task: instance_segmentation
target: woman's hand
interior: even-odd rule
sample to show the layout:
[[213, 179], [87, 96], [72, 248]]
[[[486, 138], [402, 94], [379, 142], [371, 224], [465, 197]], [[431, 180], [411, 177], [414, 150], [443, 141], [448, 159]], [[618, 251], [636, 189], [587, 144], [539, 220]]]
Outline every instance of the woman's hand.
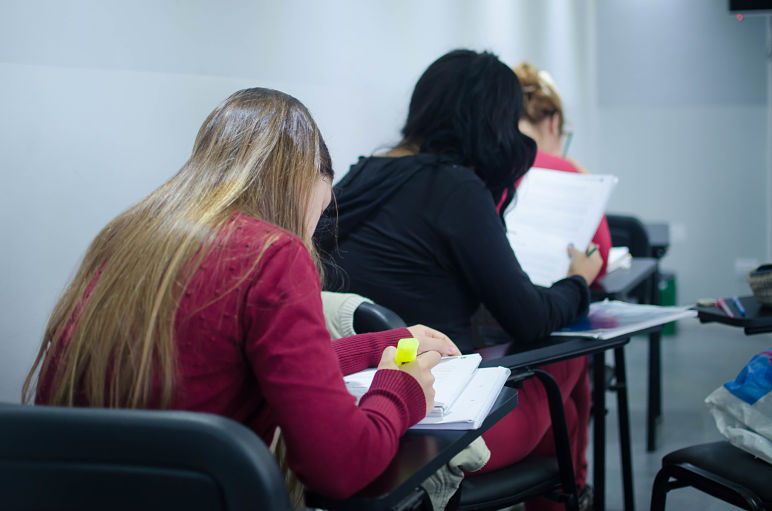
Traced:
[[596, 244], [590, 243], [586, 253], [577, 249], [572, 245], [568, 245], [568, 253], [571, 259], [567, 276], [578, 275], [582, 276], [589, 286], [595, 280], [602, 266], [603, 262]]
[[435, 392], [433, 386], [435, 379], [430, 370], [438, 364], [441, 359], [440, 354], [436, 351], [428, 351], [417, 356], [415, 361], [399, 366], [395, 363], [396, 347], [391, 346], [384, 349], [378, 369], [392, 369], [401, 370], [409, 374], [416, 380], [423, 390], [426, 402], [426, 414], [430, 413], [434, 406]]
[[415, 338], [419, 341], [418, 353], [420, 354], [429, 351], [437, 351], [443, 356], [457, 356], [462, 355], [460, 351], [448, 336], [439, 331], [423, 325], [418, 324], [407, 328]]

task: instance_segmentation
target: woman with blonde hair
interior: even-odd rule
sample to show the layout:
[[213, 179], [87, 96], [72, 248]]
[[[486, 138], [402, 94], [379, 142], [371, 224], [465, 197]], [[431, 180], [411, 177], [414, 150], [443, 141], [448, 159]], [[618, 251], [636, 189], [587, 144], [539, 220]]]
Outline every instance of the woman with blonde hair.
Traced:
[[[556, 86], [549, 73], [526, 62], [522, 62], [513, 69], [522, 86], [524, 101], [524, 110], [519, 122], [519, 129], [533, 139], [537, 145], [537, 151], [533, 167], [542, 168], [578, 173], [588, 173], [583, 167], [567, 154], [568, 144], [573, 133], [567, 130], [562, 102]], [[611, 236], [605, 215], [601, 220], [592, 242], [597, 245], [603, 261], [598, 277], [602, 277], [606, 272], [608, 254], [611, 247]]]
[[[430, 370], [442, 356], [459, 353], [447, 337], [421, 326], [331, 340], [324, 324], [315, 252], [310, 240], [320, 215], [330, 201], [333, 172], [327, 148], [308, 110], [297, 99], [275, 90], [255, 88], [233, 93], [207, 117], [197, 136], [191, 157], [175, 176], [108, 224], [93, 241], [77, 273], [52, 312], [36, 362], [25, 382], [24, 398], [44, 405], [180, 409], [220, 414], [249, 426], [269, 445], [279, 429], [288, 467], [305, 486], [322, 494], [339, 498], [349, 496], [379, 475], [395, 454], [400, 436], [431, 409], [434, 397]], [[343, 383], [341, 374], [378, 366], [372, 387], [357, 405]], [[417, 361], [397, 368], [393, 359], [398, 338], [418, 336], [421, 344]], [[37, 386], [33, 386], [35, 371], [40, 368]]]

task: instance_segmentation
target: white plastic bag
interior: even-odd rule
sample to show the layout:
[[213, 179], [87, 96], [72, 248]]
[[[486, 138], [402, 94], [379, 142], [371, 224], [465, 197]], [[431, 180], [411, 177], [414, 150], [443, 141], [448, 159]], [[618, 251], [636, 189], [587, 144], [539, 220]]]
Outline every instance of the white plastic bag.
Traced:
[[772, 464], [772, 349], [754, 356], [738, 375], [736, 379], [728, 382], [711, 393], [705, 401], [714, 418], [719, 431], [734, 445]]

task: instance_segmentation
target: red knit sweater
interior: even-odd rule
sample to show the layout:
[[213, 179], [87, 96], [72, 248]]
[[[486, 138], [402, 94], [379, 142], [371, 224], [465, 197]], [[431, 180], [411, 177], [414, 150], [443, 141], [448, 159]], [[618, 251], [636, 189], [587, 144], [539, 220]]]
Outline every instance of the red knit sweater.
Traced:
[[[425, 415], [425, 398], [419, 385], [409, 374], [396, 370], [378, 371], [369, 392], [358, 403], [347, 391], [341, 376], [378, 364], [383, 349], [410, 335], [407, 329], [360, 335], [331, 341], [324, 322], [318, 272], [301, 240], [270, 224], [237, 214], [227, 230], [229, 235], [220, 235], [183, 295], [176, 317], [178, 364], [177, 394], [174, 408], [219, 414], [241, 422], [255, 431], [268, 444], [277, 425], [281, 427], [287, 447], [289, 465], [307, 488], [335, 498], [347, 497], [363, 487], [383, 471], [397, 450], [399, 436]], [[52, 374], [42, 375], [36, 402], [46, 403]]]

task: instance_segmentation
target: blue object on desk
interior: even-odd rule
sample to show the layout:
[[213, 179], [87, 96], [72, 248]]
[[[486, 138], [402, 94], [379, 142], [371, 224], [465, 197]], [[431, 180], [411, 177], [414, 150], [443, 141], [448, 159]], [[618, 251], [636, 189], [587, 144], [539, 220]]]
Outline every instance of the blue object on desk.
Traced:
[[740, 301], [738, 296], [733, 296], [732, 300], [735, 306], [739, 312], [741, 316], [746, 316], [746, 311], [741, 302]]

